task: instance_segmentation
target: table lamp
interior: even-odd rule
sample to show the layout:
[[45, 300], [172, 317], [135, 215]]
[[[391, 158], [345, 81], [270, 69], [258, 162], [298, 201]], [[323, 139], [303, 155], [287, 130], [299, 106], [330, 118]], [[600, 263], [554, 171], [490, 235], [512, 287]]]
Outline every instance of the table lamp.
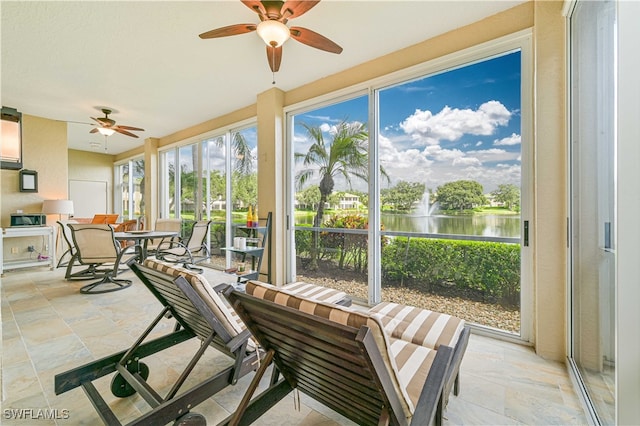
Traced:
[[42, 213], [47, 214], [59, 214], [59, 219], [60, 221], [63, 214], [70, 215], [74, 214], [73, 201], [69, 200], [43, 200]]

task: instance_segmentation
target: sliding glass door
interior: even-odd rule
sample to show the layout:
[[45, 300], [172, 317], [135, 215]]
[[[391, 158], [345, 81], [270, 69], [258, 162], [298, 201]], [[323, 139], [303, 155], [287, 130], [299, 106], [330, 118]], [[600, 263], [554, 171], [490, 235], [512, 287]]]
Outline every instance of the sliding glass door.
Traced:
[[616, 367], [615, 336], [616, 245], [615, 236], [615, 90], [615, 3], [611, 1], [580, 1], [575, 6], [570, 20], [571, 76], [571, 310], [571, 360], [576, 369], [584, 393], [601, 424], [615, 424], [615, 371]]
[[521, 34], [501, 43], [461, 55], [445, 64], [430, 65], [409, 75], [395, 77], [364, 90], [294, 110], [288, 114], [291, 155], [290, 241], [289, 280], [303, 280], [346, 291], [357, 300], [371, 305], [384, 301], [396, 301], [460, 316], [469, 322], [509, 337], [531, 340], [530, 256], [533, 244], [526, 223], [531, 221], [530, 166], [531, 162], [530, 113], [531, 77], [529, 35]]

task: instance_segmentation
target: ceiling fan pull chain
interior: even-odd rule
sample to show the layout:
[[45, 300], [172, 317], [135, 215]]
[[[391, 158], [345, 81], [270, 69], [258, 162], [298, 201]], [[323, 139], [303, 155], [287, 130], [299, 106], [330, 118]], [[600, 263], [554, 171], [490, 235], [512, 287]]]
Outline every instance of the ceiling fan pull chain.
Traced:
[[[275, 46], [272, 50], [272, 63], [275, 64]], [[272, 85], [274, 85], [276, 84], [275, 79], [275, 71], [272, 70]]]

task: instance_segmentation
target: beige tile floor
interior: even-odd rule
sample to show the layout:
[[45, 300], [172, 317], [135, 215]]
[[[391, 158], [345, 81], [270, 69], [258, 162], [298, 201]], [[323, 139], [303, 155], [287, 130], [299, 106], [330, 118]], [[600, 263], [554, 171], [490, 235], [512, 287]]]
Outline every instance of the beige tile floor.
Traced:
[[[102, 423], [81, 389], [77, 389], [55, 396], [53, 382], [55, 374], [127, 348], [159, 312], [160, 305], [129, 270], [122, 277], [134, 278], [134, 285], [122, 291], [97, 295], [82, 295], [77, 290], [85, 283], [64, 281], [64, 270], [50, 271], [44, 267], [6, 272], [1, 281], [2, 357], [2, 425], [94, 425]], [[451, 397], [445, 415], [445, 425], [551, 425], [588, 424], [563, 364], [542, 360], [529, 347], [472, 334], [461, 369], [461, 394]], [[301, 394], [302, 405], [296, 409], [293, 396], [289, 395], [255, 423], [259, 425], [348, 425], [352, 423]], [[151, 371], [149, 381], [156, 389], [168, 389], [196, 349], [196, 342], [189, 341], [146, 359]], [[208, 424], [215, 424], [234, 410], [250, 380], [250, 376], [245, 376], [238, 385], [228, 387], [198, 406], [194, 411], [206, 416]], [[109, 391], [110, 376], [93, 382], [123, 423], [131, 421], [149, 408], [138, 394], [125, 399], [114, 398]], [[209, 350], [192, 374], [187, 386], [200, 382], [204, 377], [228, 365], [229, 360]], [[17, 413], [29, 414], [26, 409], [37, 415], [40, 409], [69, 418], [28, 420], [14, 418]], [[225, 281], [225, 276], [210, 272], [209, 277], [213, 284]], [[165, 332], [173, 325], [167, 320], [161, 325]]]

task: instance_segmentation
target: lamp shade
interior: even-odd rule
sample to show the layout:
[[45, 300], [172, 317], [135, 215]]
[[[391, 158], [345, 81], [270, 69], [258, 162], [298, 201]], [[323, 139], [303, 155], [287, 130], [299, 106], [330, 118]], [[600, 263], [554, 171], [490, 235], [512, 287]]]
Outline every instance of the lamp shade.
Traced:
[[43, 202], [42, 213], [47, 214], [57, 214], [61, 215], [63, 214], [72, 215], [74, 212], [73, 201], [69, 200], [44, 200]]
[[257, 27], [257, 32], [258, 34], [268, 46], [279, 47], [290, 38], [290, 31], [288, 27], [281, 22], [274, 20], [266, 20], [259, 23]]
[[110, 136], [114, 134], [115, 132], [115, 130], [108, 128], [102, 127], [98, 127], [98, 132], [105, 136]]

